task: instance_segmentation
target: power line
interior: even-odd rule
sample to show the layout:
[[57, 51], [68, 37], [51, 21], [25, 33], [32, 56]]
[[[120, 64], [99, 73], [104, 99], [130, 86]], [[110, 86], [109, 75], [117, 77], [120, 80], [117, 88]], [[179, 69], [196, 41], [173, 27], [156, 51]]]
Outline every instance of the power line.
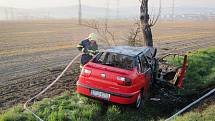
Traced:
[[8, 11], [6, 7], [5, 10], [5, 19], [8, 20], [9, 19], [8, 15]]
[[107, 24], [108, 23], [109, 13], [110, 4], [110, 0], [106, 0], [106, 6], [107, 4], [106, 8], [106, 12], [105, 23]]
[[15, 20], [15, 8], [9, 8], [10, 18], [10, 20]]
[[175, 0], [173, 0], [172, 3], [172, 21], [174, 21], [175, 15]]
[[118, 20], [119, 16], [119, 10], [120, 0], [115, 1], [117, 2], [116, 13], [116, 17]]
[[82, 7], [81, 0], [79, 0], [79, 13], [78, 11], [79, 17], [79, 24], [82, 24]]

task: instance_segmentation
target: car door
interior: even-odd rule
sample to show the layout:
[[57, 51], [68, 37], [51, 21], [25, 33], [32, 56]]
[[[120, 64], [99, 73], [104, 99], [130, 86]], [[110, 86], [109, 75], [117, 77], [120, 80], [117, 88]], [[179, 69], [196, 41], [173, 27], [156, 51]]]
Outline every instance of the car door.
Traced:
[[147, 61], [146, 57], [144, 55], [140, 55], [139, 59], [140, 58], [141, 69], [141, 73], [144, 75], [144, 79], [145, 83], [144, 81], [146, 87], [147, 87], [148, 89], [149, 85], [151, 78], [152, 73], [151, 75], [152, 72], [149, 64]]

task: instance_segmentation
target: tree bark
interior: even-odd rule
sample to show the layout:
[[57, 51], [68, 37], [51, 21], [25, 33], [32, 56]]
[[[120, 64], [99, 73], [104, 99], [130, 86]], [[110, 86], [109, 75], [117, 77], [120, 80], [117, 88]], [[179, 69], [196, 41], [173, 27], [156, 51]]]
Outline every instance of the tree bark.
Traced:
[[142, 30], [144, 38], [145, 45], [148, 46], [153, 47], [153, 41], [151, 29], [151, 24], [150, 26], [149, 21], [150, 17], [149, 19], [148, 8], [148, 0], [143, 0], [141, 1], [140, 14], [140, 19], [142, 27]]

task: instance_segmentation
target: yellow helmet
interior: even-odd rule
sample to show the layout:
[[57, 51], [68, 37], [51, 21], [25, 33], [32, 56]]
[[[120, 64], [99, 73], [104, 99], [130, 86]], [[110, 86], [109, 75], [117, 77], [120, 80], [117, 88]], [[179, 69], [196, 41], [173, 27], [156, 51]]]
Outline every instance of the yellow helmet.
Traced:
[[91, 42], [91, 40], [96, 40], [97, 38], [95, 33], [90, 33], [92, 34], [89, 34], [88, 38]]

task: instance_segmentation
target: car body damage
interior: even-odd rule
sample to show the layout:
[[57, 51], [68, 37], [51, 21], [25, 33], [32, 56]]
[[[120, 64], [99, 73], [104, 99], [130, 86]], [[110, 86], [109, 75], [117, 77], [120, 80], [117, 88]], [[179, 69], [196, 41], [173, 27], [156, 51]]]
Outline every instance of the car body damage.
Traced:
[[186, 72], [186, 68], [188, 63], [188, 59], [187, 55], [175, 54], [168, 54], [164, 56], [160, 58], [159, 57], [158, 64], [158, 74], [156, 79], [160, 81], [164, 81], [178, 87], [178, 88], [182, 88], [183, 84], [183, 80], [185, 72]]
[[170, 54], [158, 59], [155, 57], [157, 52], [155, 48], [147, 47], [138, 47], [120, 46], [116, 46], [105, 50], [96, 55], [91, 61], [84, 66], [77, 82], [77, 93], [90, 97], [115, 103], [122, 104], [135, 104], [136, 108], [140, 108], [143, 102], [145, 101], [149, 91], [155, 85], [165, 84], [170, 85], [175, 88], [182, 88], [183, 84], [182, 83], [185, 71], [186, 71], [187, 59], [186, 55], [180, 57], [184, 58], [181, 65], [174, 65], [171, 60], [175, 58], [178, 54]]

